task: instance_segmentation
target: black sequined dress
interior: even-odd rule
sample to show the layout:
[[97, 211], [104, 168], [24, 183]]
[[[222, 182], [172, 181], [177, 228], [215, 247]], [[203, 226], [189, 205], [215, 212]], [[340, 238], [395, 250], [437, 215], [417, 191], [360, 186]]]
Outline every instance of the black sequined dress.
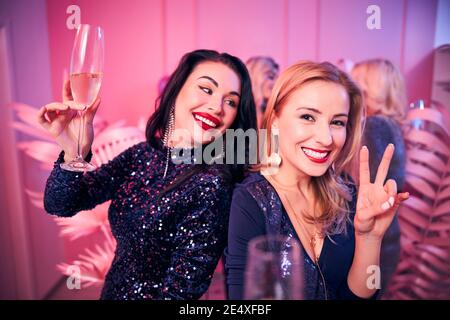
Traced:
[[192, 176], [183, 184], [160, 197], [160, 193], [179, 175], [193, 168], [196, 164], [173, 164], [170, 160], [167, 176], [163, 178], [166, 161], [166, 149], [161, 146], [154, 148], [145, 141], [129, 148], [108, 163], [103, 165], [94, 171], [83, 174], [62, 170], [59, 165], [64, 159], [65, 154], [61, 153], [46, 184], [44, 203], [46, 211], [51, 214], [64, 217], [70, 217], [83, 210], [88, 210], [111, 199], [108, 214], [111, 230], [117, 242], [115, 256], [105, 281], [101, 296], [102, 299], [199, 299], [207, 289], [218, 261], [221, 256], [226, 243], [229, 208], [231, 200], [232, 184], [221, 174], [217, 165], [206, 166], [204, 170]]

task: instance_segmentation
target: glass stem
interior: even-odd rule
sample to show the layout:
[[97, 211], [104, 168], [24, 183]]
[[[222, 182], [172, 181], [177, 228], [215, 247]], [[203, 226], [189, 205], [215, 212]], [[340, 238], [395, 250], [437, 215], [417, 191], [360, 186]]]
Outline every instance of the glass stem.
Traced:
[[85, 113], [84, 109], [78, 112], [80, 119], [78, 135], [77, 142], [77, 158], [79, 159], [83, 159], [81, 148], [82, 140], [83, 137], [81, 135], [83, 131], [84, 133], [84, 113]]

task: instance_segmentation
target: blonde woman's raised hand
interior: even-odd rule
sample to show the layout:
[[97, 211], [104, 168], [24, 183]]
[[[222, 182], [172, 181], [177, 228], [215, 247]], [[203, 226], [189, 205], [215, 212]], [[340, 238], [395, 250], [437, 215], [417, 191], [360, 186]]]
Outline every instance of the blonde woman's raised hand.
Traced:
[[360, 155], [360, 166], [359, 170], [360, 178], [360, 183], [358, 193], [356, 211], [354, 222], [355, 232], [359, 235], [366, 236], [377, 240], [381, 240], [392, 221], [399, 205], [409, 197], [409, 193], [397, 193], [397, 185], [395, 180], [390, 179], [385, 182], [389, 169], [390, 163], [394, 153], [394, 144], [389, 144], [385, 150], [384, 154], [377, 171], [375, 181], [371, 183], [370, 178], [369, 155], [369, 149], [365, 146], [361, 148]]

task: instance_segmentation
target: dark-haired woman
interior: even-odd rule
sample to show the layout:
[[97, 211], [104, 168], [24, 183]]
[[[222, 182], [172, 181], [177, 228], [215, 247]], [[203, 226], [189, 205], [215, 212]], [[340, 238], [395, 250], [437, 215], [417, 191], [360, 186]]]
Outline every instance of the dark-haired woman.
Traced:
[[[208, 50], [197, 50], [185, 55], [167, 83], [154, 113], [149, 119], [146, 130], [146, 141], [129, 148], [108, 163], [93, 171], [82, 174], [63, 170], [58, 164], [74, 159], [76, 145], [71, 124], [76, 107], [70, 99], [70, 90], [67, 82], [65, 103], [52, 103], [42, 107], [39, 113], [39, 121], [63, 149], [47, 182], [44, 201], [46, 212], [55, 215], [69, 217], [80, 211], [90, 209], [110, 199], [109, 220], [113, 234], [117, 241], [115, 257], [106, 277], [101, 299], [199, 299], [208, 288], [212, 275], [225, 246], [231, 193], [234, 182], [242, 176], [244, 165], [229, 166], [216, 161], [209, 165], [197, 157], [210, 143], [227, 129], [248, 129], [256, 127], [256, 117], [249, 76], [244, 64], [237, 58], [227, 54]], [[84, 135], [83, 156], [89, 159], [93, 138], [92, 121], [99, 104], [99, 98], [86, 112], [87, 129]], [[173, 161], [172, 156], [180, 153], [184, 155], [183, 161]], [[225, 157], [225, 147], [218, 156]]]

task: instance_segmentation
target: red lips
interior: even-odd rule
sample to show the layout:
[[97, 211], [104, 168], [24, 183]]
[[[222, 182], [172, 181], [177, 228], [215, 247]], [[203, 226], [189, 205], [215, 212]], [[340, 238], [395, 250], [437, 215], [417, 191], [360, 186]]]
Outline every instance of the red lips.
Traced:
[[[193, 112], [194, 118], [197, 122], [198, 121], [203, 129], [206, 130], [218, 127], [220, 126], [221, 122], [218, 118], [214, 117], [207, 113], [201, 112]], [[200, 116], [210, 121], [215, 124], [215, 127], [209, 125], [202, 121], [195, 118], [196, 114], [198, 116]]]
[[325, 150], [321, 150], [309, 148], [304, 147], [304, 149], [307, 149], [316, 152], [323, 153], [327, 152], [328, 154], [323, 158], [317, 159], [319, 158], [315, 158], [309, 155], [303, 150], [302, 150], [304, 153], [308, 158], [310, 160], [313, 162], [318, 163], [323, 163], [327, 162], [329, 157], [331, 153], [331, 151]]
[[330, 150], [323, 150], [315, 149], [307, 147], [303, 147], [303, 148], [314, 151], [315, 152], [323, 153], [328, 152], [330, 152]]

